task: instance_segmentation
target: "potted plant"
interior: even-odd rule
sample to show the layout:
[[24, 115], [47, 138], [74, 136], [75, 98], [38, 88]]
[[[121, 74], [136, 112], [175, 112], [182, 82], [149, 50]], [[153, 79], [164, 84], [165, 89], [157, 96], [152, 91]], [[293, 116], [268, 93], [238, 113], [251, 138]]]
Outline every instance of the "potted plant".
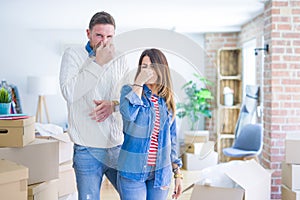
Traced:
[[11, 102], [12, 101], [10, 93], [3, 87], [0, 90], [0, 114], [9, 114], [10, 110]]
[[[183, 88], [187, 97], [186, 101], [178, 103], [177, 104], [177, 116], [180, 118], [184, 118], [186, 117], [190, 123], [191, 127], [191, 130], [196, 130], [198, 129], [197, 125], [199, 124], [199, 119], [200, 121], [203, 117], [200, 116], [211, 118], [212, 114], [211, 109], [210, 111], [211, 105], [211, 101], [213, 98], [211, 91], [206, 87], [202, 87], [205, 86], [212, 85], [212, 82], [211, 82], [205, 78], [198, 75], [199, 74], [195, 74], [193, 75], [197, 78], [197, 82], [191, 80], [187, 83], [182, 86], [182, 90]], [[202, 84], [202, 86], [200, 85], [198, 84]]]

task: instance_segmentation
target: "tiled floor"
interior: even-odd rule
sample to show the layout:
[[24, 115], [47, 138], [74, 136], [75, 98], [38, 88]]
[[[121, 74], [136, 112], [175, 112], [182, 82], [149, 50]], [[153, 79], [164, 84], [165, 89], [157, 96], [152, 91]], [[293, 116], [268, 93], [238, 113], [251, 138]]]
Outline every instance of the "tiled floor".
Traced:
[[[118, 200], [120, 199], [117, 192], [116, 191], [110, 183], [106, 179], [103, 184], [103, 185], [101, 189], [101, 199], [108, 200]], [[200, 172], [198, 171], [185, 171], [183, 170], [184, 177], [183, 182], [183, 186], [184, 190], [186, 188], [198, 180], [199, 180], [200, 176]], [[179, 200], [189, 200], [192, 192], [192, 189], [191, 189], [184, 193], [183, 193]], [[169, 194], [168, 200], [171, 200], [171, 194], [174, 188], [173, 181], [171, 187]]]

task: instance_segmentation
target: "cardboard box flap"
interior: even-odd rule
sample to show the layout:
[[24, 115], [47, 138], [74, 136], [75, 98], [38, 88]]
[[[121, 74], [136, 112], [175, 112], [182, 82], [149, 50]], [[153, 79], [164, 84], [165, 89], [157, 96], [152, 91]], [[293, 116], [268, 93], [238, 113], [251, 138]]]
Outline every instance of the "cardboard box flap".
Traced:
[[28, 168], [27, 168], [24, 166], [7, 160], [1, 159], [0, 162], [0, 184], [6, 183], [13, 182], [25, 179], [28, 179]]
[[35, 123], [35, 117], [31, 116], [30, 117], [25, 119], [9, 120], [0, 120], [0, 127], [18, 127], [27, 126], [32, 124]]
[[225, 170], [225, 174], [243, 188], [245, 189], [245, 200], [270, 199], [271, 178], [270, 180], [271, 175], [270, 171], [268, 171], [265, 169], [254, 160], [248, 160], [250, 161], [245, 161], [239, 165], [233, 165], [229, 168]]
[[33, 196], [49, 188], [50, 185], [56, 184], [58, 183], [58, 179], [55, 179], [41, 183], [30, 185], [28, 187], [28, 196]]

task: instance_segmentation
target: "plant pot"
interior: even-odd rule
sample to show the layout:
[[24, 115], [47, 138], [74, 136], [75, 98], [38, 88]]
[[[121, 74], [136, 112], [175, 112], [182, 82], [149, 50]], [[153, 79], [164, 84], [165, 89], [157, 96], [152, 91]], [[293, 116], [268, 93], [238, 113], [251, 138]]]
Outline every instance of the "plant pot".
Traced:
[[10, 113], [10, 109], [11, 103], [0, 103], [0, 114], [3, 114], [1, 115], [5, 114], [9, 114]]

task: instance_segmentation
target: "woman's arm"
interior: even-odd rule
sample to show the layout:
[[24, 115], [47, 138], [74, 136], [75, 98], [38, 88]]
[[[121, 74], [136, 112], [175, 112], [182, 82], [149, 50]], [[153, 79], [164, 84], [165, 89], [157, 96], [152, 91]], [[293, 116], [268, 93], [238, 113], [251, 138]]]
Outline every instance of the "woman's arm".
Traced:
[[175, 184], [173, 196], [171, 197], [177, 199], [182, 193], [183, 188], [182, 187], [182, 182], [183, 176], [180, 170], [181, 165], [182, 167], [182, 163], [181, 161], [178, 157], [177, 150], [177, 143], [176, 119], [174, 119], [170, 128], [171, 139], [171, 143], [172, 147], [171, 152], [172, 170], [174, 174]]
[[135, 92], [134, 88], [128, 85], [124, 85], [121, 90], [120, 105], [120, 112], [122, 116], [125, 120], [132, 121], [134, 121], [136, 118], [141, 107], [144, 106], [143, 102], [136, 92]]

